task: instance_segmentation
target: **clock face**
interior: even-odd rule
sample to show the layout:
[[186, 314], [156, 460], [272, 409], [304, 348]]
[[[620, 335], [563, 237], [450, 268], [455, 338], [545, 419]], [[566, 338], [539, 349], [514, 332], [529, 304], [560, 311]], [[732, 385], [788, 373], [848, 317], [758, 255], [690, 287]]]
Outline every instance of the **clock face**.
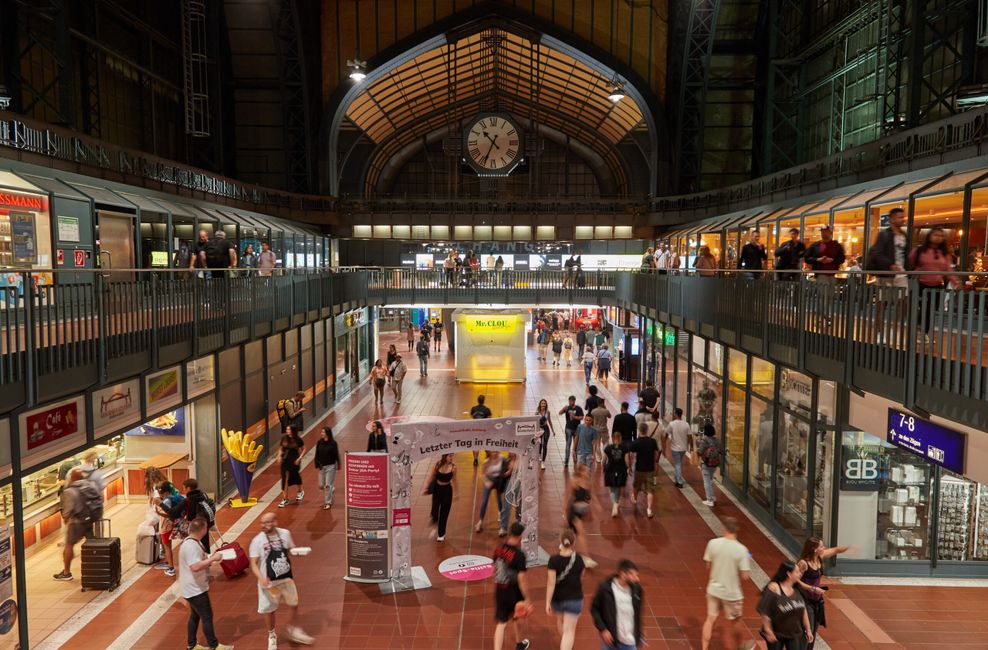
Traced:
[[466, 156], [479, 173], [496, 173], [505, 174], [511, 171], [520, 160], [522, 155], [521, 142], [521, 134], [513, 121], [501, 114], [488, 114], [477, 117], [464, 133]]

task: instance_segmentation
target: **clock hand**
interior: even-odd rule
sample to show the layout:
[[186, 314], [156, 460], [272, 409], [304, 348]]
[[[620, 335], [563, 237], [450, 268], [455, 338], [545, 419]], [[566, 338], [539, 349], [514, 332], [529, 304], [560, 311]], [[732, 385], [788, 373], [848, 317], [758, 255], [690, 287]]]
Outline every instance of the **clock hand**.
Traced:
[[485, 137], [486, 137], [490, 140], [492, 144], [492, 148], [496, 148], [499, 149], [499, 148], [496, 143], [496, 136], [493, 138], [485, 132], [484, 133]]

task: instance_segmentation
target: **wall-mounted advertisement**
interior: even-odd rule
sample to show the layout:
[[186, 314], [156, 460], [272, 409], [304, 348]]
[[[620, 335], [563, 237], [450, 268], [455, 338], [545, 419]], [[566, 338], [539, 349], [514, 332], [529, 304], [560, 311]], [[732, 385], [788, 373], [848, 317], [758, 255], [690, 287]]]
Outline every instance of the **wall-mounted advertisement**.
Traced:
[[202, 394], [214, 388], [215, 384], [215, 357], [211, 355], [186, 363], [186, 382], [188, 397], [191, 398]]
[[146, 423], [125, 432], [126, 436], [169, 436], [184, 437], [185, 433], [185, 407], [165, 413], [153, 419]]
[[20, 448], [24, 456], [23, 463], [25, 467], [58, 455], [69, 449], [82, 445], [86, 439], [86, 404], [84, 396], [74, 398], [53, 403], [19, 415], [19, 438]]
[[91, 406], [93, 414], [94, 437], [98, 438], [111, 433], [123, 427], [139, 421], [141, 417], [140, 392], [140, 382], [137, 378], [95, 391], [91, 394]]
[[146, 405], [146, 414], [158, 413], [162, 410], [177, 406], [182, 403], [183, 398], [182, 391], [182, 369], [180, 365], [171, 368], [150, 374], [145, 377]]

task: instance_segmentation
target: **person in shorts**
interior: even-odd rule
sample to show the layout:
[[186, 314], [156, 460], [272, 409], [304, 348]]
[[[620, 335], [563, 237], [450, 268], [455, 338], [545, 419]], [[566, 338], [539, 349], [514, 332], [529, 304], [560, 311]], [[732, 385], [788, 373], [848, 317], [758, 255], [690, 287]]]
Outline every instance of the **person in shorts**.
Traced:
[[506, 541], [495, 549], [493, 557], [495, 589], [495, 615], [496, 625], [494, 637], [494, 650], [502, 650], [504, 641], [505, 630], [510, 623], [514, 629], [517, 650], [526, 650], [529, 646], [529, 640], [520, 637], [515, 616], [519, 603], [526, 604], [527, 581], [525, 573], [527, 568], [526, 557], [520, 546], [525, 527], [518, 521], [511, 525]]
[[708, 542], [703, 558], [708, 568], [708, 582], [706, 591], [707, 605], [707, 614], [702, 631], [702, 649], [708, 650], [715, 622], [722, 611], [729, 625], [725, 632], [724, 647], [750, 649], [755, 645], [753, 640], [743, 638], [749, 634], [742, 619], [743, 607], [743, 597], [742, 582], [750, 578], [751, 562], [749, 550], [738, 541], [739, 521], [732, 517], [725, 517], [722, 522], [723, 528], [722, 536]]
[[582, 575], [585, 567], [583, 560], [574, 548], [576, 536], [572, 530], [564, 529], [561, 533], [558, 553], [550, 557], [548, 561], [546, 600], [546, 614], [555, 615], [557, 620], [557, 630], [561, 636], [560, 650], [571, 650], [574, 644], [577, 624], [583, 609]]
[[654, 429], [644, 422], [638, 425], [638, 436], [629, 448], [629, 452], [635, 454], [635, 461], [633, 485], [633, 492], [631, 498], [632, 505], [636, 505], [639, 493], [644, 492], [646, 497], [646, 513], [649, 518], [653, 517], [654, 485], [654, 477], [660, 454], [660, 447], [653, 435]]
[[307, 645], [313, 643], [313, 638], [304, 632], [297, 624], [298, 614], [298, 592], [293, 577], [290, 552], [295, 546], [289, 530], [276, 527], [276, 517], [273, 512], [262, 515], [260, 523], [261, 531], [251, 541], [248, 554], [250, 559], [251, 570], [258, 582], [258, 613], [264, 615], [268, 630], [268, 650], [277, 650], [278, 644], [276, 629], [276, 614], [281, 602], [291, 610], [291, 620], [286, 629], [289, 639], [295, 643]]

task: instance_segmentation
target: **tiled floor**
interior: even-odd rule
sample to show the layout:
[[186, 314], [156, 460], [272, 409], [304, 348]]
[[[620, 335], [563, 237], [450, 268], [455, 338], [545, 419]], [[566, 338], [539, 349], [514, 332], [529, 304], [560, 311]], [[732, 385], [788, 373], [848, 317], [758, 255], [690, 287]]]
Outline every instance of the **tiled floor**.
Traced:
[[[314, 468], [307, 466], [302, 475], [309, 490], [305, 504], [280, 510], [268, 501], [262, 508], [277, 513], [280, 525], [291, 529], [297, 543], [314, 547], [314, 554], [295, 563], [301, 597], [300, 620], [320, 648], [490, 648], [493, 629], [493, 600], [490, 582], [453, 582], [438, 575], [437, 566], [443, 558], [464, 554], [489, 554], [498, 541], [490, 513], [488, 529], [478, 535], [472, 531], [479, 489], [469, 454], [458, 455], [458, 480], [446, 543], [428, 539], [428, 497], [418, 495], [413, 502], [413, 560], [428, 572], [432, 589], [384, 596], [377, 586], [342, 581], [344, 561], [343, 508], [323, 512], [317, 505]], [[705, 613], [703, 547], [714, 534], [685, 496], [661, 472], [655, 519], [648, 520], [625, 502], [617, 519], [610, 518], [610, 500], [597, 475], [589, 534], [590, 550], [602, 567], [585, 575], [587, 598], [620, 558], [629, 557], [640, 563], [645, 594], [645, 630], [649, 650], [700, 647], [700, 627]], [[988, 590], [968, 588], [837, 586], [830, 592], [829, 627], [822, 633], [829, 646], [838, 649], [867, 648], [988, 647]], [[494, 386], [456, 385], [449, 354], [433, 357], [429, 378], [420, 378], [411, 366], [402, 406], [396, 408], [389, 396], [383, 408], [369, 404], [366, 385], [341, 402], [327, 420], [330, 426], [349, 417], [349, 424], [335, 429], [343, 449], [364, 449], [367, 420], [398, 414], [464, 417], [480, 391], [495, 415], [532, 412], [539, 399], [546, 397], [555, 411], [562, 407], [568, 394], [585, 395], [581, 371], [537, 363], [532, 352], [527, 384]], [[149, 572], [63, 646], [70, 648], [114, 647], [183, 648], [186, 609], [163, 594], [168, 585], [159, 572]], [[228, 580], [220, 576], [210, 588], [220, 640], [242, 649], [265, 648], [264, 624], [257, 612], [255, 581], [250, 575]], [[558, 435], [551, 442], [549, 465], [542, 478], [540, 538], [547, 551], [563, 523], [562, 504], [567, 477], [562, 468], [563, 440], [560, 419], [555, 417]], [[770, 573], [782, 558], [776, 547], [725, 498], [713, 509], [717, 516], [733, 515], [743, 518], [741, 537], [761, 567]], [[535, 650], [558, 647], [553, 623], [539, 606], [524, 626]], [[599, 640], [586, 611], [578, 629], [577, 648], [599, 648]], [[754, 631], [759, 622], [753, 606], [758, 590], [750, 583], [746, 588], [745, 620]], [[635, 387], [610, 380], [610, 395], [618, 401], [632, 397]], [[536, 602], [544, 598], [545, 569], [530, 571]], [[269, 469], [255, 479], [256, 494], [263, 494], [274, 484], [275, 474]], [[224, 510], [219, 513], [220, 526], [229, 527], [245, 512]], [[142, 615], [156, 604], [162, 604], [161, 615], [146, 623]], [[257, 529], [256, 521], [238, 539], [245, 548]], [[688, 468], [692, 489], [702, 490], [697, 470]], [[419, 478], [427, 472], [426, 462], [415, 468]], [[714, 647], [721, 648], [717, 631]]]

